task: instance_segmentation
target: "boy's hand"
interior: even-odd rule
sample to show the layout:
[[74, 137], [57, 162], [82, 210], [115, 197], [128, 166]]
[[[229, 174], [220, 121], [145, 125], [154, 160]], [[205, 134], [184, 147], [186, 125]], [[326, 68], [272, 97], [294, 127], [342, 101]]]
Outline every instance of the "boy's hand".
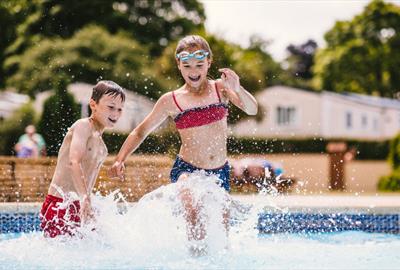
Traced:
[[123, 162], [116, 161], [112, 166], [107, 172], [108, 172], [108, 177], [113, 178], [119, 177], [122, 181], [123, 179], [124, 171], [125, 167]]
[[90, 197], [84, 197], [84, 199], [83, 199], [80, 212], [81, 216], [81, 220], [83, 224], [87, 223], [92, 219], [94, 219], [94, 215], [93, 210], [91, 204]]

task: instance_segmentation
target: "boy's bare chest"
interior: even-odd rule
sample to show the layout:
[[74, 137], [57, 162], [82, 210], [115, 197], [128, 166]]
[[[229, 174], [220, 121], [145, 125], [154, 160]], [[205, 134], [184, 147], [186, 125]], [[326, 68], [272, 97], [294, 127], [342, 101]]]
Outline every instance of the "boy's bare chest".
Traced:
[[99, 136], [93, 136], [91, 137], [90, 137], [87, 143], [86, 159], [90, 162], [97, 163], [99, 166], [103, 162], [107, 155], [108, 154], [107, 149], [101, 137]]

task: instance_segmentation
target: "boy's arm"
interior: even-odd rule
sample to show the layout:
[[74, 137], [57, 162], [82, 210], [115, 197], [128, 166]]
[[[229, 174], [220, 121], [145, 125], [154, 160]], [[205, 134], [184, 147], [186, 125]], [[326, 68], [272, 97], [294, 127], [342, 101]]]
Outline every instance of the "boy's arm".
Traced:
[[116, 158], [115, 164], [113, 166], [111, 170], [111, 175], [120, 175], [121, 165], [130, 154], [139, 147], [139, 146], [149, 134], [161, 124], [168, 116], [168, 108], [170, 105], [170, 99], [172, 98], [168, 92], [162, 96], [156, 103], [153, 109], [147, 117], [131, 132], [123, 144]]
[[90, 194], [90, 190], [87, 190], [85, 176], [82, 167], [82, 159], [86, 151], [88, 151], [87, 146], [87, 142], [92, 132], [90, 128], [89, 124], [83, 121], [79, 121], [79, 122], [75, 124], [70, 147], [69, 158], [69, 163], [71, 167], [73, 183], [78, 194], [81, 199], [89, 198]]
[[239, 76], [235, 72], [230, 69], [224, 68], [218, 70], [222, 73], [221, 80], [219, 80], [215, 83], [222, 85], [223, 91], [229, 100], [236, 106], [245, 112], [249, 115], [256, 115], [258, 110], [258, 105], [256, 99], [246, 90], [240, 85]]

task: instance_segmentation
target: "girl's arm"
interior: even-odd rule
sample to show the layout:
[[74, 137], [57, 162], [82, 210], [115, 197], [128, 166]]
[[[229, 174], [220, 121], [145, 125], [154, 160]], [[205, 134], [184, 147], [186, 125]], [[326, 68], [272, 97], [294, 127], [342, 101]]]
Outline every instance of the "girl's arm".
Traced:
[[123, 144], [117, 156], [114, 164], [110, 170], [110, 176], [121, 176], [123, 168], [123, 163], [130, 154], [137, 149], [147, 136], [155, 129], [169, 116], [169, 112], [168, 108], [170, 104], [171, 94], [167, 93], [162, 96], [156, 103], [153, 109], [150, 113], [129, 135]]
[[256, 99], [246, 90], [240, 85], [239, 76], [232, 70], [227, 68], [223, 68], [218, 70], [222, 73], [221, 80], [219, 80], [215, 83], [221, 84], [224, 93], [231, 102], [236, 106], [245, 112], [249, 115], [256, 115], [258, 110], [258, 105]]

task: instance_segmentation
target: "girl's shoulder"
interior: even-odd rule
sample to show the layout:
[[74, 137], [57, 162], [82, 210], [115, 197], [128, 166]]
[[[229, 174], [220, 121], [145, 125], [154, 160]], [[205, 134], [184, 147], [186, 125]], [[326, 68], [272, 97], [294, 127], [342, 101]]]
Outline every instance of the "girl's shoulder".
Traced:
[[186, 92], [183, 86], [181, 87], [176, 89], [168, 92], [163, 95], [162, 98], [166, 99], [166, 100], [174, 102], [174, 99], [184, 96], [187, 94], [187, 90]]
[[170, 91], [165, 93], [158, 99], [157, 103], [158, 101], [158, 103], [163, 102], [163, 103], [168, 102], [172, 99], [173, 99], [174, 91]]
[[183, 84], [182, 86], [169, 92], [166, 93], [171, 95], [176, 94], [183, 94], [183, 93], [188, 91], [185, 91], [185, 88]]
[[174, 109], [175, 107], [176, 94], [177, 95], [179, 95], [179, 93], [177, 93], [177, 90], [173, 90], [175, 91], [170, 91], [164, 94], [159, 98], [157, 102], [157, 106], [161, 107], [168, 110], [169, 111]]
[[178, 113], [179, 113], [179, 110], [176, 104], [177, 104], [177, 100], [176, 96], [177, 90], [173, 90], [175, 91], [170, 91], [162, 95], [157, 101], [156, 106], [158, 109], [159, 110], [166, 111], [168, 115], [172, 117]]

